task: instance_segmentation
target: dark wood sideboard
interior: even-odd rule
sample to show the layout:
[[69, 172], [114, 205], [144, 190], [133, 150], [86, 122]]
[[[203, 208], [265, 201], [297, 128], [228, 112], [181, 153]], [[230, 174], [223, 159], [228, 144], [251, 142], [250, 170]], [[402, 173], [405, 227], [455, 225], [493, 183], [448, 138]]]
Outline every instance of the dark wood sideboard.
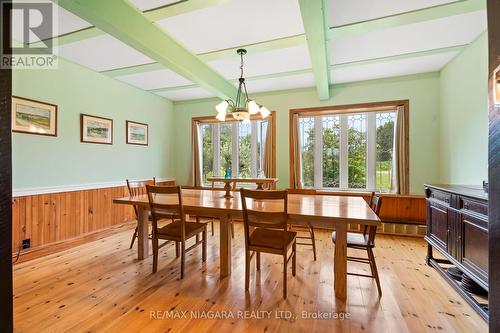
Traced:
[[[437, 185], [424, 185], [427, 204], [427, 231], [425, 239], [428, 243], [427, 263], [437, 269], [442, 275], [475, 310], [486, 320], [488, 319], [487, 296], [481, 298], [466, 290], [463, 278], [462, 282], [452, 278], [447, 269], [453, 266], [457, 268], [466, 276], [467, 286], [472, 283], [477, 288], [482, 288], [483, 293], [487, 295], [488, 287], [488, 195], [481, 186]], [[437, 250], [444, 258], [434, 258], [433, 249]]]

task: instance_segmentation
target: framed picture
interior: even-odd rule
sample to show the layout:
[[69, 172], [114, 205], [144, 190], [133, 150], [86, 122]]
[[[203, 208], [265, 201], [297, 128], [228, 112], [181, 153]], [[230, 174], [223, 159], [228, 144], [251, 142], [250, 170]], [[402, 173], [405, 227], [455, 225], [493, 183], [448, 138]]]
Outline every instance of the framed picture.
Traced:
[[113, 144], [113, 120], [111, 119], [84, 114], [81, 114], [80, 125], [81, 138], [81, 142], [89, 143], [106, 144]]
[[15, 132], [41, 135], [52, 136], [57, 136], [57, 105], [42, 102], [25, 98], [13, 96], [12, 99], [12, 131]]
[[126, 120], [126, 143], [129, 144], [144, 145], [148, 145], [148, 126], [147, 124], [130, 121]]

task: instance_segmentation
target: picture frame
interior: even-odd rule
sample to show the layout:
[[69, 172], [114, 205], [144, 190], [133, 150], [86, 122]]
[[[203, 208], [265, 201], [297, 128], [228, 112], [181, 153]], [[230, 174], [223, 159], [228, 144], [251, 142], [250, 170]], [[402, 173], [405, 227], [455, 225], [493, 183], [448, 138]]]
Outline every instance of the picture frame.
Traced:
[[12, 132], [57, 137], [57, 116], [58, 106], [54, 104], [44, 102], [17, 96], [12, 96], [12, 117], [11, 126]]
[[148, 124], [132, 121], [126, 120], [126, 143], [129, 144], [148, 146], [148, 137], [149, 133], [148, 128]]
[[85, 114], [80, 114], [80, 135], [82, 143], [106, 144], [113, 145], [113, 120], [108, 118]]

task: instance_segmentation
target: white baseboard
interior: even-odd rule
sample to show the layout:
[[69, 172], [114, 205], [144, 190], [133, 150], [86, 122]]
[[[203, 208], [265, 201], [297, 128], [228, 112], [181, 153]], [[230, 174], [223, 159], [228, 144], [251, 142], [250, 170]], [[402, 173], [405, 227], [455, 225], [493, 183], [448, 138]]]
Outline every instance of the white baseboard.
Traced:
[[[117, 181], [94, 183], [65, 185], [45, 187], [25, 188], [13, 189], [12, 197], [16, 197], [27, 196], [45, 194], [76, 191], [95, 189], [117, 187], [126, 185], [126, 181], [122, 180], [121, 181]], [[176, 180], [172, 177], [166, 177], [162, 178], [156, 178], [156, 182], [174, 181]]]

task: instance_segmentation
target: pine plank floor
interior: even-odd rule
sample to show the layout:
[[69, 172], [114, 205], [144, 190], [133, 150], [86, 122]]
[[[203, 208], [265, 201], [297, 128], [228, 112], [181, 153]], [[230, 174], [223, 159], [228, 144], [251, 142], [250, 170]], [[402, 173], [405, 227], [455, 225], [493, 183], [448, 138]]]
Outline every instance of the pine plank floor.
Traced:
[[[310, 247], [298, 246], [297, 277], [288, 276], [288, 300], [282, 300], [282, 263], [280, 257], [262, 254], [262, 271], [256, 274], [254, 260], [252, 266], [250, 295], [244, 293], [244, 270], [243, 231], [241, 223], [235, 223], [236, 233], [233, 245], [233, 271], [230, 278], [218, 281], [218, 226], [216, 222], [216, 235], [209, 236], [208, 257], [206, 265], [201, 263], [201, 248], [187, 254], [185, 279], [179, 280], [180, 261], [176, 258], [173, 244], [160, 249], [159, 270], [155, 275], [151, 273], [152, 257], [142, 261], [136, 260], [136, 249], [128, 249], [132, 229], [109, 237], [41, 258], [19, 264], [14, 267], [14, 319], [16, 332], [265, 332], [487, 332], [487, 325], [433, 269], [425, 264], [426, 247], [424, 239], [378, 235], [375, 252], [384, 296], [379, 300], [375, 283], [372, 279], [348, 276], [348, 299], [346, 304], [336, 303], [333, 294], [333, 246], [328, 231], [317, 230], [318, 260], [314, 263]], [[350, 262], [347, 270], [368, 273], [369, 266]], [[314, 318], [320, 314], [345, 317], [328, 319]], [[226, 316], [226, 318], [210, 318], [194, 319], [193, 315], [204, 316]]]

